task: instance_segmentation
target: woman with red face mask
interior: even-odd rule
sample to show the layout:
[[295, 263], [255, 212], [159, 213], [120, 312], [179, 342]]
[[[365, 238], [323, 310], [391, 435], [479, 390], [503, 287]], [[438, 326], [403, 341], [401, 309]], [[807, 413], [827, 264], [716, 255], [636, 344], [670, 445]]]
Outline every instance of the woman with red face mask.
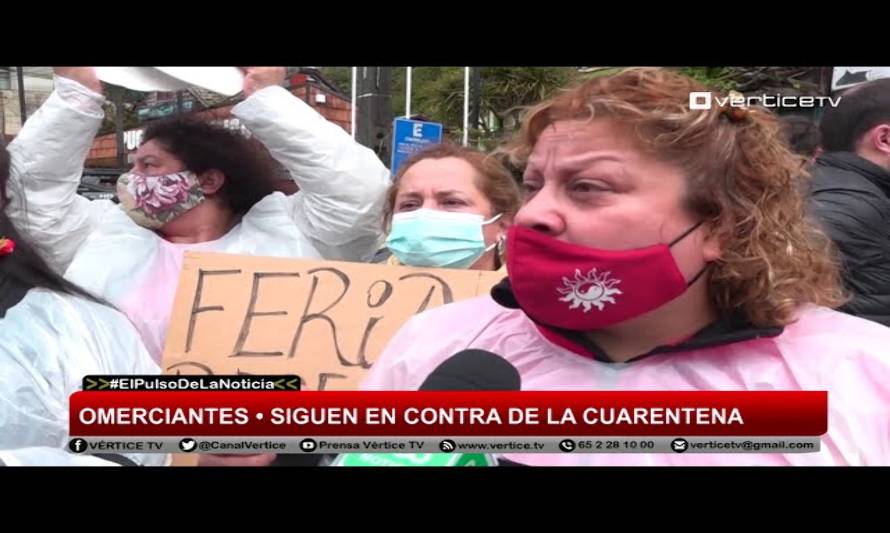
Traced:
[[507, 235], [507, 279], [487, 296], [434, 309], [412, 318], [398, 333], [371, 370], [363, 388], [370, 390], [416, 390], [434, 368], [458, 350], [474, 347], [500, 354], [518, 369], [525, 390], [828, 390], [830, 427], [817, 454], [550, 454], [506, 455], [507, 460], [536, 465], [805, 465], [890, 464], [890, 329], [830, 310], [844, 299], [830, 241], [806, 216], [798, 163], [783, 138], [777, 117], [763, 108], [728, 108], [690, 109], [690, 93], [708, 91], [696, 82], [669, 70], [642, 68], [588, 81], [530, 109], [519, 134], [505, 151], [524, 168], [525, 201]]

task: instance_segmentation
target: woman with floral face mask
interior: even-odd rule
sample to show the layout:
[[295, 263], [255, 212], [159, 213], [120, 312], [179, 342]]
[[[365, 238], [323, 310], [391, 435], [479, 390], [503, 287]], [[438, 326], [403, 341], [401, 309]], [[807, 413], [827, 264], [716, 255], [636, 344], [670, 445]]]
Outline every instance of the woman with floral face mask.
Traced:
[[407, 160], [397, 173], [387, 196], [384, 214], [384, 226], [388, 233], [387, 246], [390, 255], [388, 263], [422, 267], [455, 268], [482, 270], [503, 270], [505, 233], [521, 203], [519, 188], [509, 171], [495, 159], [474, 149], [442, 143], [426, 149]]
[[[359, 261], [372, 255], [380, 237], [379, 218], [390, 173], [371, 150], [354, 142], [346, 131], [327, 120], [282, 87], [286, 73], [283, 68], [248, 68], [245, 73], [244, 100], [231, 111], [251, 132], [252, 138], [206, 122], [177, 118], [148, 124], [132, 170], [118, 181], [119, 206], [107, 201], [89, 201], [76, 194], [83, 163], [102, 118], [102, 87], [92, 68], [57, 68], [56, 91], [28, 121], [9, 149], [12, 159], [9, 216], [32, 237], [54, 269], [126, 313], [140, 332], [150, 353], [159, 362], [185, 251], [208, 251], [254, 255]], [[275, 182], [282, 173], [269, 154], [288, 172], [301, 191], [288, 196], [276, 191]]]
[[415, 316], [395, 336], [371, 370], [363, 388], [371, 390], [416, 390], [433, 369], [461, 348], [477, 348], [497, 353], [517, 367], [525, 390], [828, 390], [828, 429], [818, 453], [702, 454], [548, 454], [506, 455], [513, 462], [540, 465], [889, 465], [890, 457], [890, 328], [831, 310], [844, 299], [830, 241], [806, 215], [798, 159], [789, 151], [776, 116], [762, 107], [690, 109], [690, 94], [708, 89], [672, 70], [643, 68], [590, 80], [530, 109], [508, 154], [524, 169], [527, 198], [509, 231], [506, 243], [508, 278], [487, 296], [440, 307]]

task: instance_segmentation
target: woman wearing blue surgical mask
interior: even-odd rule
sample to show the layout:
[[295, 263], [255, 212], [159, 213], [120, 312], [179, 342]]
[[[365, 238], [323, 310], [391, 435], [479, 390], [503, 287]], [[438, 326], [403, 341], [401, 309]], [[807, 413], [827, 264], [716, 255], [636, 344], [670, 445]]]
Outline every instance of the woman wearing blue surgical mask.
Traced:
[[415, 155], [400, 168], [388, 193], [384, 216], [384, 226], [388, 232], [387, 247], [391, 255], [387, 263], [421, 267], [499, 270], [504, 269], [503, 256], [506, 231], [520, 205], [520, 190], [510, 171], [493, 158], [474, 149], [448, 144], [440, 144], [427, 149]]

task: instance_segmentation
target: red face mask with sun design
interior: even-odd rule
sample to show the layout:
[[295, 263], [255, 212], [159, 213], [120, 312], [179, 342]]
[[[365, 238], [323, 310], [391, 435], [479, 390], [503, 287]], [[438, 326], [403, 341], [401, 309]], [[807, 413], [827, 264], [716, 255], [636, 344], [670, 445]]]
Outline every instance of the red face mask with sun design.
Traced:
[[572, 331], [589, 331], [605, 328], [636, 317], [658, 308], [683, 294], [703, 273], [704, 269], [687, 283], [669, 249], [697, 228], [700, 222], [669, 243], [628, 250], [602, 250], [563, 242], [536, 231], [515, 225], [510, 228], [507, 239], [507, 270], [513, 293], [522, 310], [538, 323]]

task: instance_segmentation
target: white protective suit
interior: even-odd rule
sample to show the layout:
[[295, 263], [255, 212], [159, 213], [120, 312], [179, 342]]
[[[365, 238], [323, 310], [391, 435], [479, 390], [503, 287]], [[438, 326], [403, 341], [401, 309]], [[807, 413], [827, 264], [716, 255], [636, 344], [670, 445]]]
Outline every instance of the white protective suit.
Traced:
[[291, 196], [276, 192], [259, 201], [232, 230], [218, 240], [195, 244], [173, 244], [135, 223], [112, 201], [90, 201], [76, 194], [84, 161], [102, 119], [102, 96], [71, 80], [56, 77], [56, 90], [31, 118], [8, 148], [12, 159], [8, 216], [38, 247], [49, 263], [68, 279], [108, 301], [127, 314], [139, 332], [151, 356], [159, 362], [164, 343], [184, 252], [191, 250], [267, 256], [358, 261], [372, 257], [381, 235], [381, 213], [390, 173], [371, 150], [357, 143], [343, 130], [281, 87], [263, 88], [233, 108], [233, 113], [289, 172], [301, 191]]
[[[0, 461], [8, 466], [29, 465], [115, 465], [95, 457], [67, 452], [69, 420], [69, 396], [80, 389], [84, 375], [156, 374], [160, 371], [145, 349], [136, 331], [125, 316], [111, 308], [80, 297], [57, 293], [44, 289], [33, 289], [0, 320]], [[121, 454], [138, 464], [160, 466], [169, 462], [169, 456], [164, 454]]]

